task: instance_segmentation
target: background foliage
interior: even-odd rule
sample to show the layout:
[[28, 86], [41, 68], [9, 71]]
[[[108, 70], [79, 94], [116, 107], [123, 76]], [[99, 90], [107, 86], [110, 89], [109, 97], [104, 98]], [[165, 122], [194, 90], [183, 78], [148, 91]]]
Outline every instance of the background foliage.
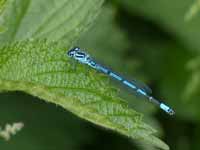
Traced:
[[[67, 0], [61, 0], [56, 6], [53, 0], [48, 3], [38, 0], [19, 0], [13, 5], [14, 0], [4, 0], [0, 2], [0, 14], [5, 11], [5, 17], [0, 19], [0, 38], [1, 50], [5, 52], [11, 49], [24, 49], [12, 45], [5, 50], [5, 44], [28, 39], [42, 39], [46, 38], [54, 41], [58, 41], [59, 46], [53, 44], [37, 47], [42, 41], [30, 41], [23, 43], [21, 47], [43, 50], [47, 49], [54, 54], [52, 49], [59, 49], [55, 52], [63, 51], [57, 47], [65, 48], [75, 45], [88, 49], [88, 52], [98, 60], [104, 64], [123, 74], [130, 79], [135, 78], [148, 84], [152, 87], [154, 96], [163, 98], [176, 110], [176, 116], [170, 117], [165, 114], [152, 105], [132, 96], [132, 94], [122, 87], [114, 82], [108, 83], [102, 81], [104, 87], [114, 85], [120, 89], [119, 94], [125, 100], [127, 100], [130, 107], [138, 112], [142, 113], [144, 122], [153, 127], [158, 131], [156, 136], [160, 137], [169, 145], [172, 150], [187, 150], [200, 148], [199, 139], [199, 122], [200, 114], [199, 107], [200, 67], [199, 44], [200, 34], [199, 25], [200, 27], [199, 1], [185, 0], [174, 0], [173, 4], [166, 0], [157, 0], [153, 3], [147, 0], [122, 0], [124, 1], [114, 0], [105, 2], [102, 9], [100, 9], [101, 3], [97, 3], [89, 1], [77, 0], [69, 5]], [[1, 103], [0, 108], [0, 126], [9, 123], [20, 121], [24, 122], [25, 128], [15, 136], [8, 143], [0, 139], [0, 149], [12, 150], [16, 148], [23, 149], [95, 149], [114, 149], [118, 150], [125, 149], [154, 149], [152, 140], [149, 145], [142, 140], [132, 140], [111, 131], [94, 125], [76, 117], [76, 116], [53, 104], [47, 103], [40, 101], [36, 98], [20, 92], [15, 92], [11, 93], [2, 93], [0, 96]], [[17, 65], [21, 64], [15, 64], [16, 66], [8, 65], [7, 70], [13, 70], [12, 75]], [[97, 80], [101, 80], [102, 77], [97, 74], [93, 74]], [[3, 68], [0, 73], [0, 78], [5, 78]], [[26, 73], [22, 78], [32, 80]], [[80, 66], [78, 66], [78, 71], [86, 71]], [[80, 38], [80, 33], [87, 29], [87, 30]], [[31, 58], [29, 62], [25, 58], [25, 62], [32, 64]], [[60, 63], [56, 65], [61, 65], [65, 68], [66, 64]], [[8, 8], [14, 12], [6, 12]], [[25, 66], [28, 71], [33, 69]], [[22, 67], [20, 72], [26, 72]], [[59, 58], [62, 56], [58, 55], [53, 58]], [[35, 43], [29, 46], [29, 42]], [[43, 22], [42, 18], [46, 18]], [[99, 14], [95, 21], [94, 19]], [[159, 146], [164, 148], [164, 145]]]

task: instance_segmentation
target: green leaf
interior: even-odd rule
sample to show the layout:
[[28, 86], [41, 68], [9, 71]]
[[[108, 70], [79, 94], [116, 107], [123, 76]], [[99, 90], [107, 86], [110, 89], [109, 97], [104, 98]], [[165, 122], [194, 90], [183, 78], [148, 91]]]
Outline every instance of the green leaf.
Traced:
[[190, 21], [196, 14], [197, 16], [198, 11], [199, 13], [200, 7], [200, 0], [196, 0], [192, 5], [188, 11], [189, 12], [186, 12], [185, 16], [185, 20], [188, 21]]
[[189, 81], [188, 82], [187, 86], [184, 93], [184, 96], [183, 96], [185, 100], [192, 100], [192, 98], [190, 97], [192, 97], [199, 94], [199, 92], [198, 92], [200, 84], [199, 67], [200, 64], [199, 57], [198, 58], [194, 58], [188, 62], [187, 67], [188, 71], [192, 72], [191, 73], [191, 76]]
[[6, 29], [4, 27], [0, 26], [0, 33], [4, 32]]
[[[185, 84], [185, 88], [183, 96], [183, 100], [185, 100], [185, 103], [194, 110], [196, 115], [200, 115], [199, 107], [198, 107], [200, 103], [199, 102], [200, 93], [199, 95], [200, 81], [200, 58], [199, 56], [196, 58], [194, 58], [189, 61], [188, 60], [187, 67], [187, 71], [190, 72], [189, 78], [186, 85]], [[198, 118], [197, 116], [195, 117]]]
[[116, 91], [106, 79], [93, 71], [87, 72], [82, 64], [77, 64], [75, 71], [66, 56], [66, 52], [72, 45], [71, 43], [75, 41], [94, 19], [97, 15], [100, 7], [103, 1], [95, 0], [64, 0], [58, 1], [50, 0], [46, 1], [36, 0], [13, 0], [6, 8], [2, 15], [3, 22], [0, 24], [8, 29], [0, 35], [0, 43], [5, 46], [0, 49], [0, 91], [23, 91], [32, 95], [61, 106], [76, 115], [89, 121], [107, 128], [112, 129], [120, 133], [139, 140], [144, 141], [158, 147], [165, 149], [169, 149], [169, 147], [159, 139], [153, 135], [156, 131], [140, 120], [142, 115], [127, 107], [129, 106], [124, 101], [120, 99]]
[[42, 39], [46, 38], [51, 41], [58, 41], [64, 44], [69, 44], [80, 35], [80, 32], [85, 31], [88, 27], [91, 22], [98, 14], [99, 9], [102, 4], [103, 0], [97, 1], [99, 0], [58, 0], [60, 1], [50, 0], [47, 1], [43, 0], [12, 0], [10, 4], [2, 14], [3, 21], [1, 25], [9, 29], [0, 36], [0, 44], [32, 38], [33, 39], [38, 39], [38, 38]]
[[[8, 4], [6, 2], [8, 1], [6, 0], [0, 0], [0, 16], [4, 10], [5, 8], [5, 4]], [[5, 27], [4, 27], [0, 25], [0, 29], [0, 33], [4, 32], [6, 30]], [[1, 25], [2, 20], [1, 15], [0, 17], [0, 23]]]
[[0, 14], [3, 12], [5, 4], [6, 4], [7, 0], [0, 0]]
[[128, 108], [128, 105], [120, 99], [116, 91], [104, 77], [93, 71], [87, 73], [85, 67], [81, 64], [76, 64], [76, 70], [70, 65], [69, 60], [66, 56], [66, 49], [64, 49], [55, 43], [49, 43], [43, 40], [41, 41], [27, 41], [16, 43], [0, 49], [0, 91], [23, 91], [25, 92], [61, 106], [80, 117], [107, 128], [115, 130], [122, 134], [132, 137], [132, 138], [148, 142], [164, 149], [169, 149], [167, 145], [154, 136], [155, 130], [150, 127], [141, 121], [141, 115], [133, 110]]

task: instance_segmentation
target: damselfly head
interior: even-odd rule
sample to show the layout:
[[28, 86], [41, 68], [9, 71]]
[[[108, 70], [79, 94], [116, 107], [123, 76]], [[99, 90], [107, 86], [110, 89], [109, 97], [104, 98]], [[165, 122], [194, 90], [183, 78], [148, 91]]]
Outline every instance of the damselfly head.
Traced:
[[75, 55], [79, 50], [80, 52], [80, 48], [79, 47], [75, 47], [71, 49], [67, 52], [67, 55], [70, 57], [76, 56]]

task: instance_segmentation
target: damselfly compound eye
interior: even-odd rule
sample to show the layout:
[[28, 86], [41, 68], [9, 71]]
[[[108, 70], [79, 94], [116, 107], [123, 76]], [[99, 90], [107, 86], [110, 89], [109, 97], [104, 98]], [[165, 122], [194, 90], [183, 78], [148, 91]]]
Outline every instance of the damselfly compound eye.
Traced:
[[78, 52], [76, 51], [80, 51], [80, 48], [79, 47], [75, 47], [73, 48], [67, 52], [67, 55], [70, 57], [76, 56], [74, 55]]

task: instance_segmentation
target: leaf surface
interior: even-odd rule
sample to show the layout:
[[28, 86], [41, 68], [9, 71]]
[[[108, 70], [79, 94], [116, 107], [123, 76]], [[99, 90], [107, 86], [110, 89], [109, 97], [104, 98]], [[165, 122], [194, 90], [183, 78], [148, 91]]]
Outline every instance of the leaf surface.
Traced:
[[165, 149], [169, 149], [169, 147], [159, 139], [153, 135], [155, 130], [143, 122], [140, 114], [129, 108], [125, 101], [119, 97], [115, 88], [113, 88], [105, 77], [94, 71], [87, 72], [87, 67], [80, 64], [76, 64], [76, 68], [73, 67], [66, 55], [66, 51], [72, 46], [72, 44], [88, 26], [98, 14], [101, 5], [103, 1], [93, 0], [64, 0], [58, 1], [50, 0], [46, 1], [36, 0], [14, 0], [8, 5], [2, 15], [3, 22], [0, 24], [8, 29], [0, 35], [0, 44], [5, 46], [0, 48], [0, 91], [23, 91], [44, 100], [58, 105], [84, 119], [107, 128], [112, 129], [132, 138], [144, 141], [158, 147]]
[[58, 41], [64, 44], [71, 44], [71, 42], [79, 36], [81, 31], [83, 31], [87, 29], [89, 25], [98, 14], [100, 6], [102, 5], [103, 0], [98, 1], [96, 0], [61, 0], [57, 1], [53, 0], [12, 0], [8, 6], [7, 6], [5, 11], [2, 15], [2, 20], [3, 20], [1, 24], [7, 28], [7, 32], [6, 32], [0, 36], [0, 43], [7, 43], [15, 41], [23, 40], [31, 38], [34, 39], [47, 39], [50, 41]]
[[164, 149], [168, 149], [168, 146], [152, 135], [156, 131], [141, 121], [141, 115], [133, 110], [128, 108], [128, 105], [122, 100], [118, 96], [116, 91], [105, 78], [105, 77], [93, 71], [87, 72], [82, 64], [76, 64], [76, 69], [74, 70], [65, 54], [66, 50], [55, 43], [50, 43], [50, 44], [43, 40], [44, 41], [27, 41], [13, 44], [0, 50], [0, 71], [0, 90], [13, 91], [19, 90], [25, 92], [61, 106], [80, 117], [102, 126], [109, 128], [136, 139], [144, 140]]

